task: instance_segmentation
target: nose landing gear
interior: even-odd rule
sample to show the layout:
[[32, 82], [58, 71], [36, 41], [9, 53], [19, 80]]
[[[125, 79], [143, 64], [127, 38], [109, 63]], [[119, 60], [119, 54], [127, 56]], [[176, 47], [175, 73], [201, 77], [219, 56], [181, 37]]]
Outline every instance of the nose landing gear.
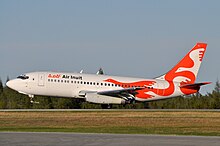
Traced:
[[30, 103], [36, 104], [40, 104], [38, 103], [40, 102], [34, 101], [34, 95], [28, 94], [30, 95], [28, 95], [30, 99]]

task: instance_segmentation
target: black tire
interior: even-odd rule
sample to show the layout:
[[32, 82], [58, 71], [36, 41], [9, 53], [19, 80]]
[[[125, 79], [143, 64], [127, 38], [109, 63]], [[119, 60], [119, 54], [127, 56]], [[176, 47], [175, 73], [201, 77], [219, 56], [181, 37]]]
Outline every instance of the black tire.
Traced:
[[101, 104], [102, 109], [111, 109], [112, 107], [112, 105], [110, 104]]

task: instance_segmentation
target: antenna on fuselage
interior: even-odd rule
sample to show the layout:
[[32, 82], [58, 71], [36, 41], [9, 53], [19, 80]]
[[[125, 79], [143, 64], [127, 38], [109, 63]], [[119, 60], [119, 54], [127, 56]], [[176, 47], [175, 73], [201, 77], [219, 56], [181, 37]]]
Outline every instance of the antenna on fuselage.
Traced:
[[99, 75], [104, 75], [104, 72], [102, 68], [100, 68], [97, 72], [96, 74]]

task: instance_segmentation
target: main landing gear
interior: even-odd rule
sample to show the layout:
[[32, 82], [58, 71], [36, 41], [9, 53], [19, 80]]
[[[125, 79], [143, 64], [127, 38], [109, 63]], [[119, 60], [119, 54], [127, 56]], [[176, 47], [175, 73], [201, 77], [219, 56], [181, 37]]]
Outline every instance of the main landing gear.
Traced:
[[40, 104], [39, 103], [39, 102], [34, 101], [34, 95], [28, 95], [30, 99], [30, 103]]
[[101, 104], [102, 109], [111, 109], [112, 108], [112, 104]]

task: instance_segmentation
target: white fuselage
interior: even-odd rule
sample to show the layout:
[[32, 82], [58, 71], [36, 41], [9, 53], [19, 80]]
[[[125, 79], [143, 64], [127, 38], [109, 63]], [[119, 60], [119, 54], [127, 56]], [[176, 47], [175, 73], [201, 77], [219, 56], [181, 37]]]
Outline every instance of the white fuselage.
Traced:
[[[60, 97], [81, 98], [85, 98], [82, 96], [80, 96], [80, 92], [85, 91], [95, 91], [93, 92], [106, 91], [115, 90], [132, 87], [139, 86], [146, 87], [145, 95], [151, 95], [150, 97], [148, 96], [144, 97], [143, 95], [139, 98], [138, 93], [134, 100], [141, 101], [146, 101], [163, 99], [181, 95], [184, 95], [179, 89], [179, 83], [175, 83], [174, 86], [175, 88], [173, 93], [168, 96], [165, 95], [165, 90], [168, 88], [169, 84], [168, 82], [163, 80], [149, 79], [137, 78], [125, 77], [111, 76], [91, 74], [77, 73], [50, 72], [33, 72], [25, 74], [29, 79], [22, 79], [18, 78], [11, 81], [7, 83], [7, 86], [21, 93], [29, 95], [34, 95], [55, 96]], [[112, 79], [116, 80], [121, 83], [114, 83], [105, 81], [108, 79]], [[145, 81], [150, 82], [154, 82], [154, 84], [145, 84], [144, 85]], [[131, 83], [143, 82], [143, 84], [133, 84]], [[160, 89], [160, 95], [158, 93]], [[154, 90], [154, 92], [151, 91]]]

